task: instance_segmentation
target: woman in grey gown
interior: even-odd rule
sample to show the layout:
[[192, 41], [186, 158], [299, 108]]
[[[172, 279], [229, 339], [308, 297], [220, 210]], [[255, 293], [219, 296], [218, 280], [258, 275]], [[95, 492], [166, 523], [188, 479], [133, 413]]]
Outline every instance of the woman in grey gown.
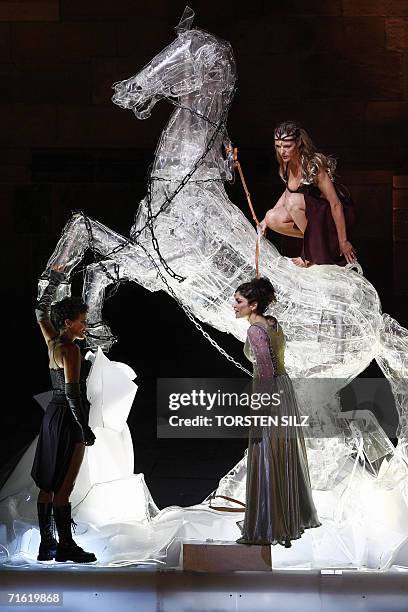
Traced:
[[234, 310], [237, 318], [246, 318], [250, 323], [243, 352], [253, 365], [253, 392], [267, 392], [271, 396], [279, 393], [280, 403], [276, 406], [271, 405], [263, 409], [263, 414], [275, 417], [271, 426], [251, 427], [249, 437], [246, 492], [246, 504], [244, 521], [240, 525], [242, 536], [237, 543], [263, 545], [280, 544], [290, 548], [292, 540], [300, 538], [305, 529], [320, 526], [312, 496], [305, 444], [301, 425], [286, 426], [282, 417], [293, 417], [288, 422], [301, 424], [301, 420], [292, 383], [286, 372], [284, 363], [285, 337], [277, 319], [262, 314], [275, 299], [275, 289], [266, 278], [259, 278], [240, 285], [235, 292]]

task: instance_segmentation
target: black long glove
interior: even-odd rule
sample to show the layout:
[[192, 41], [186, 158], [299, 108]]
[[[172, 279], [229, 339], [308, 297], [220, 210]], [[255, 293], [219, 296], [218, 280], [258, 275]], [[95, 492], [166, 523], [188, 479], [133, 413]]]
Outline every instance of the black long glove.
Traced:
[[65, 383], [65, 394], [72, 413], [74, 418], [81, 430], [83, 439], [85, 445], [90, 446], [94, 444], [96, 438], [88, 424], [84, 412], [79, 383]]
[[60, 284], [66, 279], [66, 275], [64, 273], [53, 270], [50, 270], [49, 282], [43, 293], [41, 297], [37, 302], [35, 311], [36, 317], [38, 322], [50, 319], [50, 312], [51, 304], [55, 295], [57, 289]]

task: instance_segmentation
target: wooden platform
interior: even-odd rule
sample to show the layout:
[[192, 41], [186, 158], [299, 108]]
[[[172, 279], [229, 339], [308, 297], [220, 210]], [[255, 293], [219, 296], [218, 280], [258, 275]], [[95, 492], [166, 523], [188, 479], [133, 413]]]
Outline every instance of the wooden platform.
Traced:
[[183, 543], [182, 548], [183, 565], [182, 566], [184, 571], [204, 572], [209, 573], [213, 572], [256, 571], [272, 571], [271, 546], [251, 546], [228, 542], [210, 541], [202, 542], [198, 542]]

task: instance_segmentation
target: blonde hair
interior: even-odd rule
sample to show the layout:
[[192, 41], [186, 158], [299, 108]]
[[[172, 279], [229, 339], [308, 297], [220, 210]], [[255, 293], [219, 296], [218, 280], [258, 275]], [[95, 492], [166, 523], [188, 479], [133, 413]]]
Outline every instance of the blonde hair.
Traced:
[[[296, 140], [299, 147], [299, 154], [302, 171], [302, 183], [307, 184], [315, 183], [318, 175], [321, 170], [325, 170], [333, 182], [335, 179], [335, 173], [337, 161], [334, 157], [318, 152], [309, 134], [297, 123], [293, 121], [287, 121], [278, 125], [274, 132], [274, 138], [276, 139], [289, 141]], [[276, 151], [277, 159], [279, 163], [279, 174], [284, 181], [285, 179], [285, 169], [283, 161]]]

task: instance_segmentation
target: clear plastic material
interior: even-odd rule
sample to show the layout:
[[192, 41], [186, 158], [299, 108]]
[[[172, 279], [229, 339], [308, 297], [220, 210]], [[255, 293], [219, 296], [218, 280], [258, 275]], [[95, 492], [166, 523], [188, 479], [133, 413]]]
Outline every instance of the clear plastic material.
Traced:
[[[134, 373], [126, 365], [112, 362], [99, 350], [87, 381], [87, 390], [91, 405], [90, 424], [96, 435], [95, 445], [87, 448], [72, 496], [73, 517], [77, 524], [75, 539], [87, 550], [95, 551], [99, 566], [116, 566], [137, 563], [153, 563], [170, 567], [179, 566], [181, 543], [193, 540], [233, 541], [241, 535], [237, 523], [243, 519], [243, 512], [224, 512], [211, 507], [241, 508], [238, 504], [220, 497], [222, 495], [245, 503], [246, 477], [246, 456], [220, 482], [211, 504], [209, 498], [194, 506], [184, 508], [172, 506], [159, 511], [141, 474], [133, 474], [133, 447], [126, 421], [135, 394]], [[308, 458], [314, 501], [322, 526], [308, 531], [288, 549], [276, 545], [273, 551], [273, 563], [276, 568], [364, 567], [385, 569], [393, 564], [408, 567], [408, 518], [406, 465], [398, 450], [394, 449], [372, 415], [365, 413], [358, 414], [344, 414], [346, 438], [309, 441]], [[39, 540], [36, 512], [37, 489], [30, 476], [36, 439], [17, 464], [0, 492], [0, 563], [12, 567], [29, 567], [36, 562]], [[54, 564], [53, 569], [67, 570], [65, 564]], [[39, 398], [46, 405], [48, 393]]]
[[[130, 280], [139, 283], [151, 291], [170, 290], [198, 319], [244, 340], [246, 326], [234, 318], [231, 302], [235, 287], [254, 276], [254, 249], [257, 237], [255, 229], [240, 210], [228, 198], [222, 182], [231, 177], [231, 159], [222, 146], [229, 143], [225, 128], [226, 115], [235, 86], [235, 65], [230, 44], [211, 34], [191, 27], [192, 13], [187, 10], [182, 19], [177, 38], [137, 74], [115, 85], [114, 102], [123, 108], [131, 109], [138, 118], [146, 118], [157, 101], [165, 96], [177, 106], [162, 134], [156, 150], [148, 196], [140, 203], [131, 232], [132, 239], [126, 238], [83, 214], [73, 215], [47, 265], [45, 276], [52, 265], [59, 265], [69, 275], [78, 264], [89, 247], [103, 260], [87, 267], [83, 294], [90, 308], [91, 344], [108, 349], [113, 338], [101, 318], [105, 289], [117, 281]], [[317, 266], [302, 270], [280, 254], [271, 242], [262, 239], [259, 273], [268, 277], [276, 288], [277, 302], [272, 311], [284, 329], [287, 341], [286, 366], [292, 378], [325, 377], [352, 380], [375, 358], [391, 382], [400, 416], [400, 438], [407, 438], [407, 396], [406, 392], [408, 333], [387, 315], [383, 316], [377, 292], [365, 277], [348, 267]]]

